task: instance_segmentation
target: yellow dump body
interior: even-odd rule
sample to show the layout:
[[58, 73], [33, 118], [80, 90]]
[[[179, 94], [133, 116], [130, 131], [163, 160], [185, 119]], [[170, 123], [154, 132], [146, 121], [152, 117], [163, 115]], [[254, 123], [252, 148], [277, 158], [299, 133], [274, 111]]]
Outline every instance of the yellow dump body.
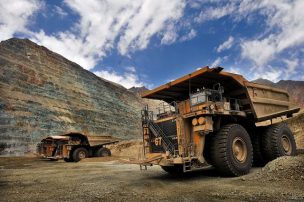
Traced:
[[274, 118], [284, 116], [288, 117], [300, 110], [300, 108], [292, 104], [290, 97], [286, 91], [284, 90], [255, 83], [250, 82], [240, 75], [222, 71], [222, 68], [213, 68], [205, 67], [201, 69], [151, 90], [147, 91], [142, 94], [142, 98], [156, 99], [165, 101], [169, 103], [174, 101], [178, 103], [189, 99], [189, 93], [203, 87], [206, 88], [212, 88], [213, 84], [220, 83], [224, 88], [224, 97], [234, 98], [239, 100], [242, 107], [242, 111], [246, 112], [247, 117], [254, 120], [254, 122], [259, 122], [273, 119]]
[[[97, 146], [99, 145], [103, 145], [112, 144], [119, 141], [121, 139], [116, 138], [112, 136], [104, 135], [99, 136], [95, 135], [83, 135], [87, 140], [88, 141], [88, 145], [91, 147]], [[73, 136], [74, 133], [70, 133], [62, 135], [63, 136]]]

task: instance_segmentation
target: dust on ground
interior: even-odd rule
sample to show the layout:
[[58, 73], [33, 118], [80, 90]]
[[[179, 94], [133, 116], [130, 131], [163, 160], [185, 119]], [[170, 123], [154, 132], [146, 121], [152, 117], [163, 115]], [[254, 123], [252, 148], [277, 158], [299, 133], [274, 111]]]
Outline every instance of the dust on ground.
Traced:
[[117, 156], [121, 157], [130, 158], [135, 159], [133, 158], [140, 159], [143, 157], [142, 150], [143, 152], [143, 148], [142, 144], [143, 144], [142, 140], [139, 139], [135, 140], [127, 140], [121, 141], [115, 144], [107, 146], [110, 149], [113, 156]]
[[63, 161], [53, 161], [43, 160], [33, 157], [6, 157], [0, 158], [0, 191], [1, 201], [154, 201], [158, 200], [165, 201], [288, 201], [292, 200], [299, 201], [304, 201], [304, 156], [300, 155], [293, 157], [281, 157], [269, 163], [263, 168], [253, 168], [251, 172], [245, 176], [232, 178], [220, 177], [217, 172], [212, 169], [191, 173], [187, 173], [179, 177], [169, 175], [158, 166], [148, 167], [148, 170], [141, 171], [137, 165], [121, 163], [120, 159], [127, 156], [131, 156], [137, 152], [140, 145], [139, 141], [128, 141], [116, 145], [112, 149], [113, 156], [104, 158], [92, 158], [83, 160], [77, 163], [67, 163]]

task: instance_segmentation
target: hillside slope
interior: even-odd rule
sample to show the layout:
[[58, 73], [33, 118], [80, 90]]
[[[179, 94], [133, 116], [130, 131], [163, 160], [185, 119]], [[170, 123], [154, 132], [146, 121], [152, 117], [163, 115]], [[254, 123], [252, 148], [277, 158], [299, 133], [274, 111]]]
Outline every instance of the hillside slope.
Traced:
[[0, 155], [9, 155], [22, 154], [28, 151], [34, 151], [36, 143], [48, 135], [55, 135], [63, 133], [67, 131], [79, 131], [90, 134], [97, 135], [112, 135], [121, 138], [128, 139], [136, 137], [140, 137], [141, 131], [140, 111], [144, 105], [141, 99], [132, 92], [119, 85], [115, 85], [110, 82], [100, 78], [76, 64], [53, 52], [28, 40], [14, 39], [0, 42], [0, 146]]

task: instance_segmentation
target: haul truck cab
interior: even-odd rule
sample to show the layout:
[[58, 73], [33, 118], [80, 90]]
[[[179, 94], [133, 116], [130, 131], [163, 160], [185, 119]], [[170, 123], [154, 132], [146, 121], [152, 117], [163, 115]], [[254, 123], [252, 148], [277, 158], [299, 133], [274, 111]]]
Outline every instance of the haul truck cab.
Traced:
[[253, 162], [260, 165], [283, 155], [295, 155], [296, 147], [293, 135], [284, 121], [300, 110], [300, 108], [293, 106], [286, 91], [250, 82], [240, 75], [226, 72], [221, 67], [213, 68], [206, 67], [142, 94], [143, 98], [163, 100], [164, 104], [158, 109], [158, 113], [154, 114], [147, 106], [142, 112], [143, 142], [144, 160], [140, 162], [141, 166], [154, 165], [159, 165], [166, 171], [173, 174], [198, 170], [212, 166], [224, 175], [237, 176], [247, 174], [251, 168]]

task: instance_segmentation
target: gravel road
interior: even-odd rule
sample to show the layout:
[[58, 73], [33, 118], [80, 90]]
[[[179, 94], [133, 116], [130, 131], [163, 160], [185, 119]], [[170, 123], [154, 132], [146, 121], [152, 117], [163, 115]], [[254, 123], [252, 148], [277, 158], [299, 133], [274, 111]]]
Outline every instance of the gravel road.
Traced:
[[[156, 166], [150, 167], [145, 171], [140, 171], [139, 166], [130, 164], [125, 164], [120, 161], [118, 157], [98, 158], [86, 159], [77, 163], [66, 163], [62, 161], [57, 162], [38, 159], [33, 157], [4, 157], [0, 158], [0, 201], [125, 201], [220, 201], [287, 201], [291, 200], [300, 201], [304, 201], [304, 155], [294, 157], [284, 157], [268, 164], [265, 168], [254, 168], [250, 174], [242, 177], [230, 178], [220, 177], [213, 169], [209, 170], [192, 173], [188, 173], [180, 177], [171, 176]], [[283, 164], [276, 169], [272, 167]]]

